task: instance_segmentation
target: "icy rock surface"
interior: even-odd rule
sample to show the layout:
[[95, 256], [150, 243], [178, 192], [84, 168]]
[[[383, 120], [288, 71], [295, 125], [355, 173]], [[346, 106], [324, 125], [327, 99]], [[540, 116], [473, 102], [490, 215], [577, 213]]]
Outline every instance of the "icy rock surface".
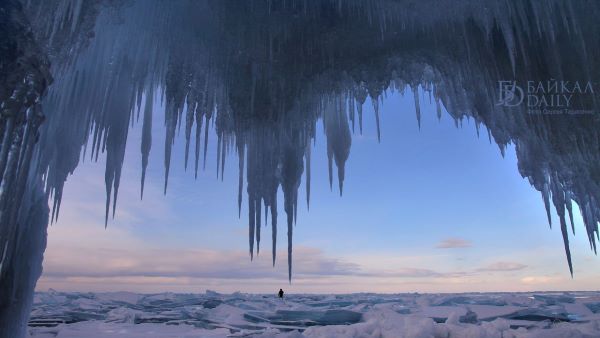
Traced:
[[[589, 310], [587, 306], [600, 302], [600, 292], [549, 293], [485, 293], [453, 295], [439, 294], [402, 294], [390, 295], [368, 294], [332, 295], [287, 295], [283, 301], [274, 295], [234, 294], [229, 295], [210, 292], [203, 294], [167, 294], [141, 295], [130, 293], [62, 293], [53, 291], [46, 293], [37, 293], [29, 326], [31, 338], [54, 337], [60, 338], [93, 337], [245, 337], [436, 337], [597, 337], [600, 333], [600, 315]], [[455, 305], [441, 305], [450, 302]]]

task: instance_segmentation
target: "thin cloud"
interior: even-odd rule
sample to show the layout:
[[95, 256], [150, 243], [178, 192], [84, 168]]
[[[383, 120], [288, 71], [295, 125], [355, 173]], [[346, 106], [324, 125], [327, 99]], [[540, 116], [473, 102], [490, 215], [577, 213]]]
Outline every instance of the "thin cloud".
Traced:
[[435, 248], [445, 249], [464, 248], [471, 247], [472, 245], [470, 241], [464, 239], [458, 238], [450, 238], [443, 240], [435, 246], [437, 247]]
[[521, 283], [525, 284], [536, 285], [540, 285], [544, 284], [555, 283], [560, 281], [564, 278], [562, 278], [558, 276], [553, 276], [543, 275], [541, 276], [526, 276], [522, 278], [521, 279]]
[[462, 271], [458, 270], [454, 271], [438, 271], [430, 269], [416, 268], [400, 268], [393, 271], [385, 271], [381, 272], [375, 271], [364, 274], [375, 277], [409, 278], [423, 278], [432, 280], [437, 279], [441, 280], [451, 278], [460, 278], [477, 275], [475, 273], [467, 271]]
[[[79, 277], [154, 277], [177, 278], [213, 278], [241, 280], [245, 279], [272, 278], [287, 279], [286, 253], [282, 251], [278, 252], [280, 259], [274, 269], [271, 263], [270, 253], [266, 253], [265, 257], [258, 256], [251, 263], [248, 253], [242, 250], [175, 249], [128, 248], [85, 248], [61, 247], [53, 250], [46, 255], [44, 265], [44, 275], [48, 277], [62, 278]], [[296, 247], [294, 253], [294, 275], [307, 277], [356, 275], [360, 272], [358, 265], [326, 256], [319, 250], [310, 248]]]
[[486, 271], [493, 272], [497, 271], [501, 272], [512, 271], [518, 271], [527, 268], [527, 265], [522, 264], [514, 262], [497, 262], [490, 264], [482, 268], [477, 269], [477, 271], [486, 272]]

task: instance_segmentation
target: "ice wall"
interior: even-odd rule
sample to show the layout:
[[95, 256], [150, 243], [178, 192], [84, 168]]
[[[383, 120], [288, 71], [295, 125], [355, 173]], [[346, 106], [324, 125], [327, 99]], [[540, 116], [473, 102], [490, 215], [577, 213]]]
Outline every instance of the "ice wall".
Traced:
[[[106, 222], [114, 214], [129, 125], [142, 123], [141, 171], [141, 197], [149, 153], [152, 149], [151, 120], [153, 98], [161, 97], [165, 110], [164, 190], [166, 194], [171, 170], [171, 147], [179, 129], [186, 139], [185, 169], [203, 170], [208, 146], [217, 147], [218, 175], [222, 176], [227, 153], [236, 152], [240, 166], [237, 204], [248, 203], [249, 249], [251, 258], [260, 248], [261, 225], [270, 223], [274, 240], [277, 229], [277, 190], [283, 191], [290, 280], [292, 273], [292, 239], [302, 174], [307, 176], [306, 203], [310, 201], [310, 151], [317, 121], [324, 121], [331, 186], [336, 179], [340, 195], [343, 191], [344, 165], [350, 154], [352, 133], [362, 131], [362, 106], [370, 96], [378, 116], [378, 105], [387, 92], [421, 88], [429, 92], [431, 97], [458, 122], [471, 117], [503, 151], [510, 142], [516, 145], [520, 173], [541, 193], [549, 214], [551, 204], [556, 208], [571, 271], [566, 216], [572, 217], [572, 200], [580, 207], [591, 248], [595, 251], [600, 217], [600, 143], [597, 93], [576, 98], [575, 107], [593, 109], [597, 113], [578, 116], [527, 114], [525, 106], [498, 107], [498, 80], [530, 81], [564, 80], [597, 82], [600, 77], [598, 63], [600, 26], [594, 20], [600, 13], [600, 3], [551, 0], [505, 1], [368, 1], [348, 0], [224, 1], [94, 0], [24, 0], [24, 9], [37, 43], [52, 62], [53, 83], [39, 108], [46, 115], [35, 154], [35, 170], [52, 205], [51, 220], [59, 216], [63, 184], [82, 159], [106, 156]], [[11, 120], [2, 115], [2, 155], [18, 134], [6, 132]], [[209, 126], [214, 124], [218, 137], [217, 145], [207, 144]], [[25, 111], [31, 104], [19, 101], [10, 111]], [[422, 113], [416, 96], [416, 124]], [[38, 90], [33, 97], [38, 100], [43, 91]], [[272, 255], [275, 262], [275, 244], [273, 239]], [[248, 189], [243, 194], [244, 178]]]
[[30, 32], [28, 20], [24, 14], [21, 6], [17, 1], [7, 0], [0, 2], [0, 134], [2, 139], [0, 149], [0, 337], [21, 337], [25, 335], [26, 324], [29, 316], [34, 286], [41, 273], [42, 256], [45, 246], [48, 211], [47, 201], [40, 188], [41, 180], [35, 169], [37, 162], [37, 151], [36, 142], [39, 137], [38, 129], [43, 120], [41, 110], [40, 99], [51, 79], [47, 57]]
[[[598, 47], [593, 37], [598, 29], [591, 18], [597, 5], [562, 2], [448, 2], [445, 11], [432, 10], [432, 2], [411, 3], [408, 10], [401, 2], [255, 1], [242, 4], [226, 2], [194, 2], [153, 3], [133, 1], [108, 5], [95, 22], [94, 35], [83, 47], [79, 37], [72, 38], [80, 53], [56, 56], [57, 80], [43, 103], [49, 117], [43, 128], [41, 161], [47, 191], [54, 197], [52, 218], [58, 217], [63, 182], [84, 155], [96, 159], [99, 153], [106, 152], [106, 217], [114, 213], [128, 128], [143, 113], [142, 163], [146, 163], [152, 142], [149, 121], [151, 97], [162, 96], [165, 106], [165, 193], [169, 185], [171, 147], [178, 129], [183, 125], [187, 154], [191, 147], [195, 172], [205, 159], [207, 126], [214, 122], [218, 136], [218, 170], [222, 170], [227, 152], [238, 152], [241, 184], [237, 203], [242, 201], [243, 170], [248, 184], [250, 252], [259, 249], [261, 214], [277, 215], [275, 194], [280, 186], [284, 194], [290, 248], [298, 198], [297, 189], [306, 164], [317, 119], [324, 119], [332, 182], [335, 162], [340, 194], [343, 186], [344, 170], [356, 118], [361, 129], [361, 106], [369, 96], [376, 105], [385, 91], [424, 88], [458, 120], [469, 116], [485, 126], [502, 150], [509, 143], [516, 143], [521, 172], [558, 210], [569, 262], [565, 211], [571, 216], [571, 199], [580, 204], [592, 248], [598, 220], [596, 175], [597, 157], [597, 116], [530, 116], [522, 111], [496, 106], [498, 79], [538, 80], [571, 78], [583, 81], [596, 79], [598, 73], [590, 56]], [[80, 1], [56, 1], [56, 17], [41, 16], [38, 36], [53, 50], [73, 35], [82, 10]], [[276, 231], [276, 218], [271, 216], [272, 230]], [[30, 12], [35, 14], [36, 3], [30, 3]], [[584, 102], [595, 107], [595, 97]], [[421, 113], [417, 99], [417, 123]]]

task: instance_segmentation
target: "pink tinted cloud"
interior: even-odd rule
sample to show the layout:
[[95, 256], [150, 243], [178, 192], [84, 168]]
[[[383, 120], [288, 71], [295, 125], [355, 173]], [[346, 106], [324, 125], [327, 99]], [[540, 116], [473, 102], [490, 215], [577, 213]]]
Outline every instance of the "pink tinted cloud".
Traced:
[[448, 238], [443, 240], [436, 245], [436, 248], [445, 249], [464, 248], [471, 247], [472, 245], [470, 241], [460, 238]]

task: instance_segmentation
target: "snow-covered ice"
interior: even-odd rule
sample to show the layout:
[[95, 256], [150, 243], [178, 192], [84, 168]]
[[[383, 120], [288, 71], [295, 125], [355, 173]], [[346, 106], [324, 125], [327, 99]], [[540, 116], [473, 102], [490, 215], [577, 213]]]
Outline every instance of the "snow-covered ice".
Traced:
[[148, 338], [167, 337], [412, 337], [521, 337], [526, 338], [541, 337], [600, 337], [600, 292], [429, 294], [373, 294], [325, 295], [303, 294], [289, 295], [282, 300], [273, 295], [233, 293], [224, 294], [208, 291], [203, 294], [178, 294], [168, 293], [145, 295], [124, 292], [114, 293], [65, 293], [52, 291], [36, 294], [29, 329], [32, 338], [85, 338], [140, 337]]

